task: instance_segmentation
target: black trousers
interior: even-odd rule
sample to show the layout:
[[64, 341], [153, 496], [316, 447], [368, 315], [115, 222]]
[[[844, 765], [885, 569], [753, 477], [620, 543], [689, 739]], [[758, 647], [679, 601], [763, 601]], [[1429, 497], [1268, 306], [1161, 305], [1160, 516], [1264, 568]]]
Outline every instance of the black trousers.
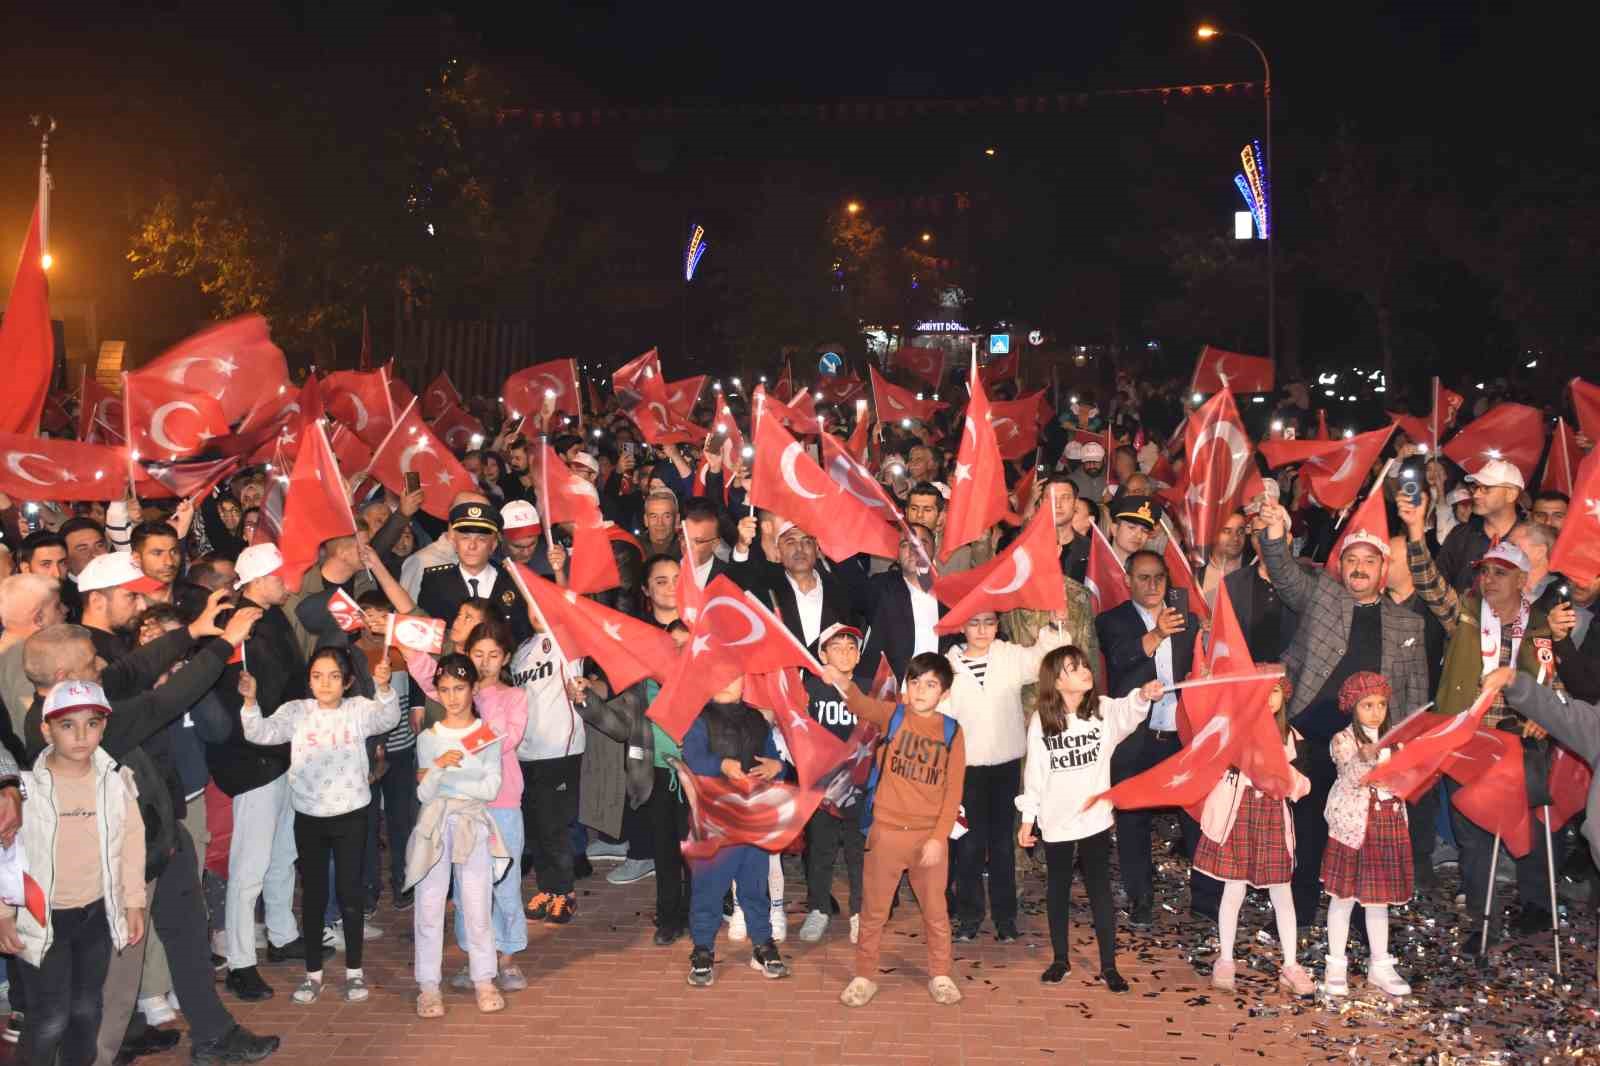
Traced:
[[673, 770], [656, 767], [651, 795], [641, 809], [651, 825], [653, 856], [655, 862], [656, 926], [660, 928], [687, 928], [692, 883], [690, 871], [682, 855], [681, 844], [688, 832], [688, 809], [682, 790], [677, 784]]
[[571, 894], [574, 889], [574, 858], [568, 827], [578, 811], [578, 790], [582, 756], [580, 754], [520, 763], [524, 778], [522, 805], [525, 844], [524, 851], [530, 856], [540, 891], [560, 895]]
[[1044, 844], [1047, 869], [1047, 915], [1053, 953], [1055, 962], [1069, 962], [1069, 924], [1071, 888], [1075, 860], [1081, 869], [1090, 904], [1102, 970], [1116, 968], [1116, 931], [1113, 899], [1110, 882], [1111, 831], [1109, 829], [1080, 840]]
[[1408, 825], [1412, 848], [1414, 867], [1431, 869], [1433, 851], [1437, 840], [1437, 819], [1439, 811], [1439, 789], [1436, 785], [1429, 789], [1414, 803], [1408, 803]]
[[956, 916], [958, 925], [978, 925], [986, 911], [983, 872], [988, 872], [988, 909], [996, 925], [1016, 922], [1017, 908], [1015, 877], [1015, 827], [1017, 818], [1015, 799], [1020, 790], [1021, 759], [990, 766], [968, 766], [966, 772], [962, 801], [966, 811], [968, 832], [956, 843]]
[[807, 864], [808, 910], [829, 913], [836, 854], [843, 849], [849, 889], [849, 914], [860, 914], [863, 903], [863, 880], [865, 837], [860, 828], [860, 802], [852, 805], [844, 817], [837, 816], [819, 808], [807, 824]]
[[329, 895], [328, 866], [332, 857], [346, 942], [346, 966], [351, 969], [361, 969], [364, 943], [364, 892], [362, 882], [364, 854], [370, 806], [332, 817], [318, 817], [295, 812], [294, 832], [302, 881], [302, 904], [301, 923], [306, 951], [306, 972], [319, 973], [322, 969], [323, 947], [317, 931], [321, 929]]
[[386, 752], [386, 772], [372, 787], [373, 798], [369, 822], [366, 878], [369, 897], [376, 899], [381, 893], [382, 871], [377, 860], [376, 843], [379, 830], [378, 805], [381, 799], [390, 863], [390, 879], [393, 897], [398, 898], [405, 880], [405, 863], [406, 847], [415, 824], [418, 808], [415, 746], [394, 752]]
[[[1458, 844], [1462, 891], [1466, 896], [1466, 908], [1473, 924], [1481, 921], [1495, 843], [1494, 835], [1467, 818], [1452, 804], [1450, 808], [1451, 822]], [[1543, 824], [1534, 817], [1530, 836], [1533, 846], [1525, 857], [1514, 859], [1518, 898], [1523, 909], [1550, 913], [1549, 869], [1547, 863]], [[1555, 868], [1559, 871], [1565, 860], [1565, 830], [1552, 836]], [[1496, 901], [1499, 905], [1505, 897], [1497, 888]], [[1450, 782], [1450, 792], [1455, 792], [1454, 782]]]
[[[51, 910], [54, 939], [37, 969], [24, 962], [32, 998], [20, 1044], [20, 1062], [69, 1066], [90, 1066], [96, 1058], [106, 973], [112, 949], [105, 902], [103, 898], [83, 907]], [[143, 943], [129, 950], [143, 950]]]
[[[1122, 882], [1130, 905], [1153, 897], [1152, 829], [1154, 809], [1116, 810], [1115, 827]], [[1120, 743], [1112, 755], [1111, 780], [1114, 785], [1145, 771], [1178, 751], [1181, 746], [1175, 733], [1158, 736], [1142, 723], [1139, 728]], [[1199, 824], [1186, 813], [1179, 812], [1186, 856], [1192, 858], [1199, 839]], [[1190, 904], [1205, 913], [1207, 905], [1193, 898]], [[1217, 900], [1209, 902], [1209, 914], [1216, 915]]]

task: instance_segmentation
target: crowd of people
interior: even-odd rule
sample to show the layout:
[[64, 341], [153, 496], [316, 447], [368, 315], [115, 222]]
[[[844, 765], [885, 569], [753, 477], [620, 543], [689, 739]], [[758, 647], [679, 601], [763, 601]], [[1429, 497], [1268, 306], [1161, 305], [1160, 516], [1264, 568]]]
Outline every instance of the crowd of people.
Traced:
[[[1106, 989], [1129, 990], [1117, 967], [1118, 926], [1151, 927], [1165, 820], [1107, 793], [1191, 748], [1179, 696], [1220, 599], [1230, 602], [1254, 663], [1282, 671], [1263, 698], [1290, 773], [1284, 790], [1231, 766], [1200, 804], [1177, 814], [1197, 935], [1221, 940], [1211, 984], [1232, 990], [1240, 911], [1250, 888], [1266, 890], [1275, 915], [1281, 986], [1295, 996], [1348, 994], [1351, 921], [1359, 905], [1367, 984], [1392, 997], [1411, 991], [1389, 944], [1389, 908], [1441, 890], [1440, 869], [1454, 863], [1463, 916], [1481, 912], [1500, 840], [1450, 801], [1459, 784], [1447, 777], [1409, 797], [1367, 779], [1397, 751], [1382, 740], [1417, 713], [1454, 716], [1493, 694], [1482, 726], [1521, 737], [1532, 809], [1559, 745], [1591, 764], [1600, 742], [1600, 641], [1592, 626], [1600, 584], [1552, 573], [1550, 555], [1571, 503], [1502, 459], [1466, 471], [1397, 432], [1385, 451], [1424, 467], [1416, 493], [1376, 479], [1393, 535], [1348, 529], [1293, 465], [1273, 471], [1205, 543], [1172, 545], [1195, 564], [1180, 580], [1167, 544], [1182, 534], [1162, 470], [1181, 466], [1185, 390], [1120, 377], [1101, 408], [1086, 388], [1046, 416], [1034, 452], [1004, 467], [1014, 512], [966, 543], [949, 543], [946, 521], [963, 482], [961, 405], [902, 422], [849, 402], [819, 405], [814, 433], [846, 439], [868, 418], [872, 469], [904, 519], [897, 557], [825, 558], [817, 529], [750, 503], [752, 462], [711, 432], [702, 445], [656, 445], [616, 394], [579, 419], [506, 417], [457, 455], [476, 483], [431, 515], [423, 486], [366, 481], [353, 489], [354, 534], [326, 540], [302, 576], [261, 528], [284, 470], [246, 466], [192, 500], [0, 501], [0, 701], [0, 843], [16, 842], [39, 896], [0, 908], [11, 1008], [6, 1034], [29, 1062], [108, 1066], [176, 1045], [181, 1011], [197, 1063], [258, 1062], [279, 1044], [238, 1024], [228, 1006], [288, 992], [294, 1003], [368, 1000], [364, 943], [412, 924], [417, 1015], [444, 1016], [446, 982], [492, 1013], [523, 988], [529, 924], [581, 921], [575, 884], [604, 862], [613, 885], [655, 879], [654, 945], [688, 943], [688, 985], [714, 983], [720, 939], [767, 980], [788, 977], [789, 900], [804, 898], [798, 941], [847, 936], [855, 959], [841, 1002], [863, 1008], [878, 991], [881, 942], [908, 879], [926, 943], [928, 993], [940, 1005], [958, 1002], [953, 943], [1019, 940], [1018, 849], [1037, 850], [1048, 870], [1049, 984], [1068, 975], [1072, 878], [1084, 879]], [[738, 678], [716, 693], [681, 737], [649, 717], [664, 677], [615, 688], [585, 648], [562, 647], [505, 562], [566, 586], [573, 560], [571, 528], [551, 518], [538, 452], [546, 445], [589, 489], [610, 526], [619, 582], [592, 598], [664, 632], [689, 656], [697, 629], [682, 593], [724, 577], [752, 595], [817, 661], [804, 683], [809, 718], [844, 743], [876, 731], [869, 772], [818, 806], [787, 849], [732, 842], [710, 859], [688, 859], [694, 777], [748, 786], [793, 775], [793, 754]], [[980, 606], [949, 633], [931, 580], [990, 563], [1042, 512], [1054, 528], [1066, 609]], [[1516, 859], [1516, 917], [1494, 907], [1486, 940], [1549, 932], [1558, 920], [1548, 861], [1572, 898], [1592, 901], [1591, 868], [1564, 825]], [[753, 406], [731, 385], [686, 413], [703, 426], [725, 415], [751, 436]], [[1125, 577], [1128, 599], [1104, 611], [1089, 572], [1099, 541]], [[1317, 420], [1302, 386], [1277, 396], [1270, 416], [1311, 436]], [[396, 637], [404, 619], [434, 620], [443, 638], [429, 651]], [[1301, 958], [1299, 932], [1326, 923], [1327, 958]], [[442, 972], [450, 899], [464, 967]], [[966, 373], [944, 380], [946, 397], [964, 394]], [[803, 894], [785, 889], [785, 869], [803, 872]]]

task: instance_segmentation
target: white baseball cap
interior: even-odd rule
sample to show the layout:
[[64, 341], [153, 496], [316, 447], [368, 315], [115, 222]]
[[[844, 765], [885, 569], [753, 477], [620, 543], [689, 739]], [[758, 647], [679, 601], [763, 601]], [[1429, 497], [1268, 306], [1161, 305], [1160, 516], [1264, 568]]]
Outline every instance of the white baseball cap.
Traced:
[[501, 510], [502, 534], [507, 540], [524, 541], [536, 537], [542, 528], [542, 523], [537, 510], [532, 503], [524, 500], [514, 500], [506, 504]]
[[1519, 490], [1526, 489], [1525, 481], [1521, 472], [1516, 466], [1504, 460], [1492, 459], [1486, 463], [1475, 472], [1468, 475], [1465, 480], [1470, 484], [1480, 484], [1490, 487], [1514, 487]]
[[842, 623], [837, 622], [822, 630], [816, 645], [819, 650], [826, 647], [830, 640], [837, 636], [842, 635], [853, 637], [858, 646], [863, 642], [863, 635], [860, 629]]
[[125, 588], [137, 593], [146, 594], [158, 592], [165, 588], [165, 584], [144, 574], [135, 561], [130, 551], [120, 551], [99, 556], [89, 562], [78, 575], [77, 584], [80, 592]]
[[572, 455], [568, 462], [568, 466], [582, 466], [598, 475], [599, 469], [598, 459], [586, 451], [580, 450]]
[[1518, 570], [1525, 574], [1531, 572], [1531, 564], [1525, 553], [1519, 548], [1507, 540], [1503, 540], [1491, 548], [1478, 560], [1473, 565], [1478, 568], [1491, 563]]
[[239, 590], [251, 581], [277, 573], [283, 568], [284, 560], [276, 545], [269, 543], [263, 543], [245, 548], [238, 557], [235, 566], [237, 577], [234, 587]]
[[1349, 534], [1340, 547], [1340, 556], [1357, 545], [1365, 545], [1372, 548], [1380, 554], [1383, 558], [1387, 559], [1391, 556], [1390, 544], [1366, 529], [1360, 529]]
[[1104, 446], [1097, 442], [1091, 442], [1083, 444], [1081, 455], [1082, 460], [1086, 462], [1104, 460], [1106, 453]]
[[1462, 487], [1459, 487], [1449, 492], [1446, 498], [1446, 504], [1453, 505], [1464, 502], [1470, 502], [1471, 498], [1470, 490]]
[[67, 680], [55, 684], [46, 696], [42, 711], [42, 718], [47, 721], [55, 717], [81, 710], [90, 710], [109, 715], [112, 709], [99, 683], [85, 681]]
[[1081, 443], [1074, 440], [1068, 443], [1065, 448], [1063, 454], [1064, 458], [1068, 460], [1081, 460], [1083, 457], [1083, 447]]

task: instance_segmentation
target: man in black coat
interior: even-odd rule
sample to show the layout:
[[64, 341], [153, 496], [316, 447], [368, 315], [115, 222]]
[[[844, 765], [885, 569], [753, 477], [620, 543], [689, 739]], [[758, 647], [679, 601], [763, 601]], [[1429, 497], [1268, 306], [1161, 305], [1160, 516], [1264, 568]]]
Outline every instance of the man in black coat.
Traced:
[[[866, 597], [868, 629], [867, 639], [856, 670], [857, 684], [867, 691], [885, 654], [896, 679], [903, 679], [909, 660], [920, 652], [942, 652], [959, 639], [953, 635], [943, 638], [934, 632], [934, 624], [947, 613], [947, 608], [921, 587], [914, 576], [918, 565], [918, 554], [908, 541], [902, 540], [896, 566], [869, 579]], [[921, 541], [925, 553], [931, 558], [935, 549], [935, 536], [927, 526], [911, 525], [910, 529]]]
[[[815, 652], [815, 644], [822, 631], [837, 622], [859, 627], [865, 591], [865, 584], [853, 581], [860, 569], [846, 566], [826, 568], [820, 563], [816, 540], [794, 523], [784, 520], [778, 524], [777, 541], [780, 563], [754, 557], [732, 563], [728, 571], [735, 582], [752, 593], [777, 614], [797, 640]], [[748, 519], [740, 523], [738, 554], [750, 552], [756, 524]]]
[[[1131, 554], [1126, 564], [1133, 599], [1098, 615], [1095, 628], [1108, 666], [1108, 696], [1123, 697], [1153, 679], [1169, 686], [1188, 673], [1199, 624], [1195, 616], [1167, 606], [1168, 572], [1160, 554], [1142, 549]], [[1116, 833], [1124, 888], [1129, 902], [1130, 925], [1146, 929], [1153, 919], [1152, 810], [1116, 811]], [[1169, 693], [1152, 705], [1147, 719], [1115, 749], [1111, 764], [1111, 780], [1114, 785], [1149, 769], [1181, 749], [1177, 728], [1177, 695]], [[1184, 813], [1181, 817], [1186, 854], [1192, 857], [1199, 835], [1198, 823]], [[1193, 909], [1214, 914], [1217, 903], [1191, 899]]]
[[492, 615], [509, 625], [518, 644], [533, 635], [525, 603], [509, 575], [490, 561], [500, 536], [500, 517], [492, 506], [476, 502], [462, 502], [451, 509], [449, 535], [459, 561], [425, 568], [416, 599], [419, 610], [434, 618], [453, 619], [462, 602], [473, 597], [490, 601]]

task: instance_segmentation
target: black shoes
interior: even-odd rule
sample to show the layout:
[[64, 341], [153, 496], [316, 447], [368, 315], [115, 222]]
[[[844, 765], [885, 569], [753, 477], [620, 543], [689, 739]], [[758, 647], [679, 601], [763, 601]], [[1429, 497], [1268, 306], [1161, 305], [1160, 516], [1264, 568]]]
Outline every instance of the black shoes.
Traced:
[[952, 941], [956, 943], [967, 943], [975, 941], [978, 935], [979, 927], [976, 923], [959, 923], [953, 928]]
[[790, 970], [783, 961], [775, 942], [771, 939], [754, 948], [750, 966], [768, 979], [778, 979], [790, 976]]
[[1521, 911], [1516, 921], [1515, 930], [1520, 935], [1529, 935], [1545, 932], [1551, 932], [1553, 924], [1551, 914], [1548, 909], [1524, 906]]
[[1123, 993], [1129, 990], [1129, 984], [1115, 968], [1107, 968], [1102, 971], [1102, 976], [1108, 990], [1114, 993]]
[[681, 926], [663, 926], [658, 928], [654, 935], [653, 941], [656, 946], [661, 947], [669, 946], [681, 939], [685, 931]]
[[996, 939], [1001, 943], [1013, 943], [1020, 939], [1020, 934], [1014, 921], [1007, 921], [1003, 922], [996, 922]]
[[[267, 950], [267, 960], [273, 963], [293, 961], [304, 961], [306, 951], [303, 935], [281, 946], [273, 945], [269, 942]], [[337, 949], [333, 945], [324, 943], [323, 948], [323, 958], [325, 959], [335, 954]]]
[[230, 971], [225, 980], [225, 988], [242, 1001], [249, 1002], [261, 1001], [272, 998], [274, 991], [261, 977], [256, 967], [252, 966]]
[[1129, 923], [1132, 927], [1140, 929], [1149, 929], [1153, 924], [1153, 900], [1149, 897], [1142, 897], [1131, 902], [1129, 909]]
[[125, 1038], [113, 1061], [119, 1065], [133, 1062], [139, 1058], [163, 1053], [176, 1047], [181, 1039], [181, 1033], [177, 1030], [168, 1030], [148, 1026], [138, 1036]]
[[397, 890], [392, 893], [392, 903], [393, 909], [399, 912], [405, 912], [411, 910], [414, 900], [414, 890], [407, 890], [401, 891]]
[[1062, 961], [1055, 961], [1042, 973], [1040, 979], [1042, 983], [1060, 983], [1071, 971], [1070, 963]]
[[279, 1050], [280, 1040], [275, 1036], [259, 1036], [236, 1024], [226, 1033], [217, 1039], [193, 1046], [191, 1057], [191, 1066], [226, 1066], [230, 1064], [259, 1062]]
[[714, 956], [712, 951], [697, 947], [691, 954], [690, 961], [690, 970], [687, 976], [687, 983], [694, 987], [709, 987], [714, 982]]

